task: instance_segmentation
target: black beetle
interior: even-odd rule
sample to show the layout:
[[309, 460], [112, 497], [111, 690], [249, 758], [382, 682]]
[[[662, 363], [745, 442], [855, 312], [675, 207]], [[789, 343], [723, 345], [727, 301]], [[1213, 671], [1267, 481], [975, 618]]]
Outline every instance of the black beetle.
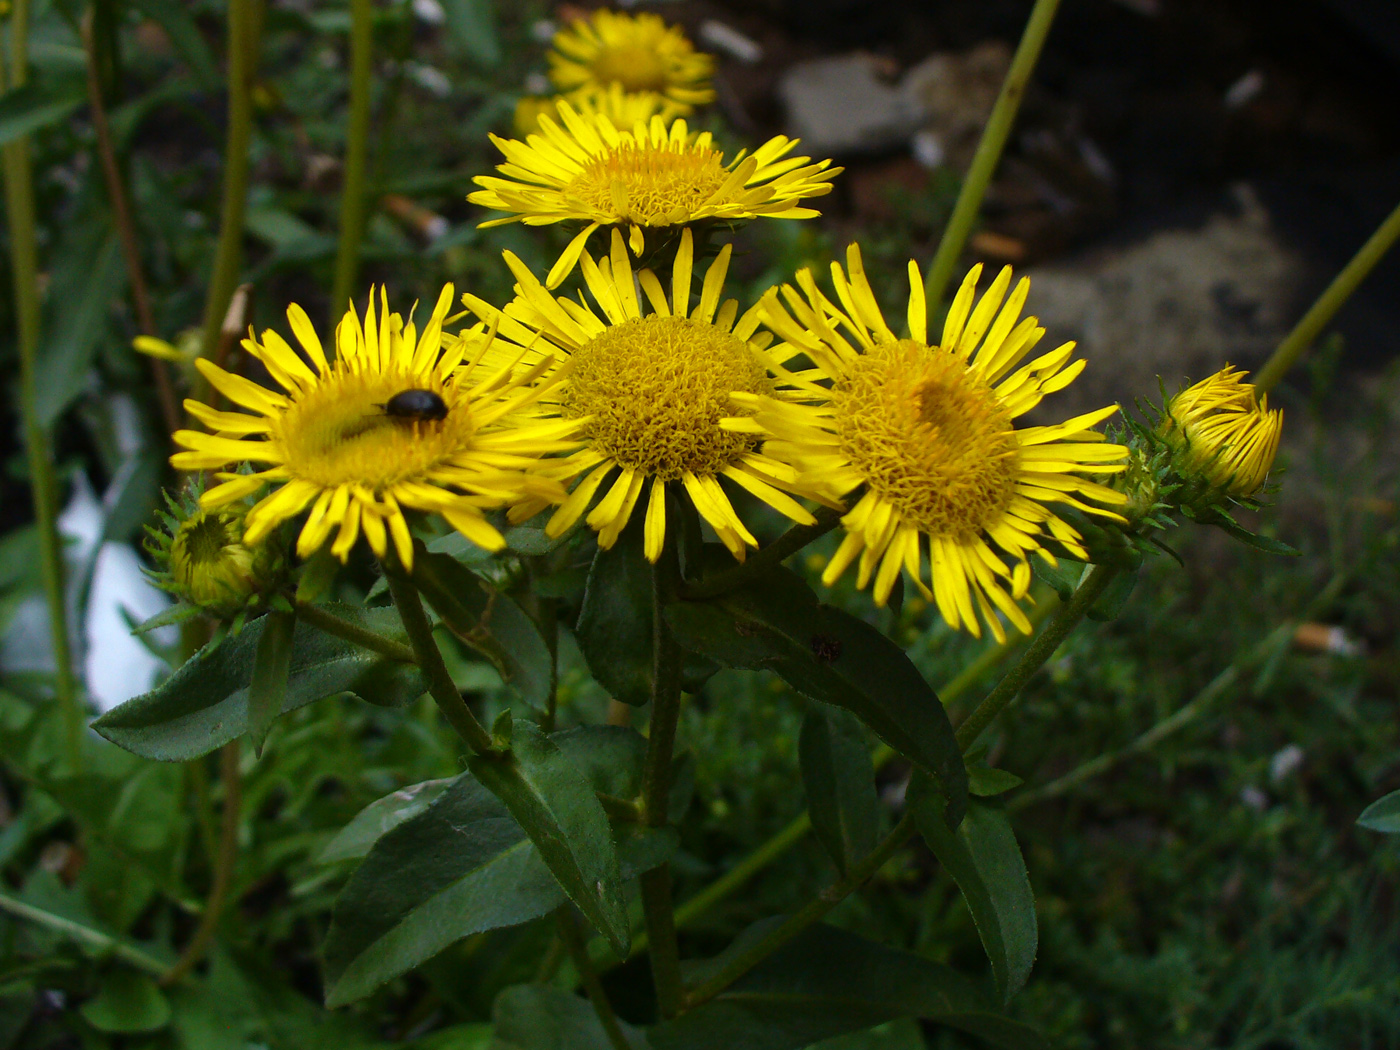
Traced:
[[407, 389], [393, 396], [382, 406], [386, 415], [411, 421], [439, 421], [445, 419], [449, 411], [446, 403], [440, 395], [432, 391], [423, 389]]

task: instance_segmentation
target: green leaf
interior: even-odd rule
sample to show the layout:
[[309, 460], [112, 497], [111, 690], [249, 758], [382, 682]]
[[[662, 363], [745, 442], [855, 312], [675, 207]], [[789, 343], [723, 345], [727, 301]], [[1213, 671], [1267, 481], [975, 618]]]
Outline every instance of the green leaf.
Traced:
[[1002, 794], [1019, 786], [1024, 782], [1022, 778], [1008, 771], [978, 763], [968, 766], [970, 794], [976, 797], [990, 797]]
[[447, 19], [447, 24], [454, 38], [467, 55], [483, 66], [494, 67], [500, 63], [502, 54], [496, 28], [496, 20], [493, 0], [442, 0]]
[[1043, 582], [1052, 587], [1062, 602], [1068, 602], [1077, 586], [1085, 567], [1083, 563], [1061, 557], [1057, 559], [1058, 564], [1052, 567], [1045, 563], [1040, 557], [1029, 560], [1035, 576]]
[[138, 636], [163, 627], [181, 624], [202, 614], [202, 610], [196, 606], [177, 603], [133, 627], [131, 633]]
[[255, 654], [248, 694], [248, 736], [256, 755], [260, 757], [266, 736], [273, 722], [282, 712], [286, 697], [296, 619], [295, 612], [270, 611], [266, 616]]
[[1357, 824], [1370, 830], [1387, 834], [1400, 834], [1400, 790], [1385, 796], [1369, 805], [1357, 819]]
[[944, 869], [955, 880], [967, 902], [992, 967], [998, 989], [1006, 1002], [1024, 986], [1035, 960], [1038, 936], [1034, 899], [1024, 861], [1007, 817], [1001, 810], [975, 801], [955, 831], [948, 827], [945, 801], [916, 775], [908, 795], [921, 833]]
[[400, 789], [371, 803], [358, 813], [322, 850], [316, 860], [324, 864], [365, 857], [377, 841], [394, 828], [426, 811], [454, 782], [452, 777], [421, 782]]
[[421, 593], [453, 633], [491, 662], [506, 682], [528, 702], [541, 706], [548, 700], [551, 660], [548, 647], [536, 624], [512, 598], [496, 590], [452, 557], [419, 549], [415, 555], [413, 579]]
[[[491, 1045], [492, 1050], [615, 1050], [604, 1031], [592, 1006], [586, 999], [555, 986], [530, 984], [510, 986], [499, 993], [493, 1007], [495, 1038]], [[620, 1021], [624, 1036], [635, 1050], [646, 1050], [648, 1043], [642, 1032]]]
[[799, 738], [799, 761], [814, 832], [843, 876], [875, 847], [881, 819], [869, 746], [859, 720], [843, 709], [812, 703], [803, 722]]
[[[1032, 1029], [997, 1012], [974, 983], [951, 968], [825, 925], [814, 926], [789, 942], [714, 999], [649, 1031], [650, 1044], [657, 1050], [798, 1050], [818, 1041], [904, 1017], [919, 1017], [965, 1031], [1007, 1050], [1040, 1050], [1048, 1044]], [[781, 919], [767, 920], [742, 933], [723, 955], [698, 969], [711, 970], [770, 930]]]
[[870, 625], [830, 606], [822, 605], [798, 575], [781, 568], [750, 587], [706, 602], [679, 602], [666, 608], [667, 619], [681, 645], [731, 667], [772, 670], [805, 696], [850, 710], [886, 743], [934, 776], [949, 801], [949, 817], [956, 822], [967, 804], [967, 774], [947, 714], [937, 696], [901, 648]]
[[503, 755], [477, 754], [467, 759], [470, 771], [503, 802], [528, 835], [559, 884], [599, 932], [603, 933], [619, 956], [625, 957], [630, 936], [615, 845], [604, 811], [585, 775], [534, 723], [523, 720], [515, 727], [511, 750]]
[[[183, 761], [203, 755], [242, 735], [248, 728], [248, 695], [256, 650], [268, 617], [264, 616], [218, 646], [206, 646], [155, 689], [116, 707], [92, 723], [95, 730], [112, 742], [142, 757], [165, 761]], [[397, 663], [298, 621], [294, 632], [288, 682], [281, 714], [331, 696], [349, 693], [375, 703], [399, 705], [411, 702], [427, 689], [416, 666]], [[394, 610], [335, 606], [336, 615], [384, 635], [402, 637], [402, 627]]]
[[[383, 983], [424, 962], [455, 941], [472, 933], [532, 921], [567, 903], [567, 898], [521, 827], [503, 803], [467, 773], [448, 783], [426, 809], [385, 830], [367, 849], [367, 856], [337, 900], [324, 950], [328, 980], [327, 1005], [340, 1005], [363, 997]], [[677, 846], [674, 829], [622, 828], [617, 843], [622, 878], [631, 878], [666, 861]], [[390, 812], [375, 803], [352, 822], [336, 841], [358, 826], [362, 842]]]
[[[643, 554], [643, 515], [637, 515], [610, 550], [598, 549], [590, 569], [575, 635], [594, 679], [617, 700], [637, 707], [649, 703], [652, 687], [653, 618], [652, 567]], [[682, 686], [687, 691], [696, 692], [719, 668], [711, 661], [688, 653], [683, 661]]]
[[104, 975], [99, 993], [80, 1007], [80, 1014], [95, 1028], [103, 1032], [118, 1034], [150, 1032], [163, 1028], [171, 1019], [171, 1007], [162, 991], [149, 976], [124, 968], [117, 968]]
[[1110, 622], [1120, 615], [1135, 587], [1140, 572], [1136, 569], [1121, 569], [1110, 582], [1107, 587], [1086, 613], [1089, 619], [1101, 622]]
[[185, 8], [174, 0], [133, 0], [135, 8], [164, 30], [201, 86], [211, 89], [219, 84], [220, 78], [212, 53], [193, 19]]
[[861, 1032], [844, 1034], [812, 1045], [808, 1050], [928, 1050], [919, 1022], [911, 1018], [904, 1018]]
[[48, 126], [62, 119], [86, 101], [85, 83], [79, 78], [50, 82], [36, 78], [25, 84], [0, 95], [0, 145], [4, 145], [32, 132]]
[[[36, 380], [36, 411], [43, 426], [52, 426], [68, 406], [82, 393], [94, 355], [108, 327], [114, 300], [124, 287], [126, 275], [116, 231], [109, 231], [93, 254], [82, 259], [83, 280], [75, 299], [55, 308], [54, 322], [39, 355]], [[65, 270], [74, 265], [73, 260], [68, 260]], [[63, 283], [56, 276], [55, 285]]]

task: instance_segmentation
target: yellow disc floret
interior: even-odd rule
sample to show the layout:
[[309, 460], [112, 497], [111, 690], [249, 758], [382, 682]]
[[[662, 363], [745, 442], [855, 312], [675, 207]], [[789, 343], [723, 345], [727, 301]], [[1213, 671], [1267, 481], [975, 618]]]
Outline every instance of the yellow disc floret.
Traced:
[[867, 478], [872, 489], [891, 502], [913, 527], [924, 533], [960, 536], [982, 531], [1002, 516], [1014, 495], [1020, 459], [1010, 416], [987, 383], [969, 371], [956, 354], [931, 348], [910, 340], [878, 345], [855, 361], [832, 393], [836, 430], [850, 463]]
[[597, 214], [615, 213], [621, 221], [649, 228], [683, 224], [710, 201], [729, 176], [719, 150], [687, 148], [682, 144], [658, 148], [626, 141], [613, 150], [594, 156], [562, 191], [565, 199], [582, 209]]
[[589, 417], [584, 433], [593, 448], [622, 466], [665, 481], [678, 481], [687, 473], [713, 475], [756, 447], [756, 439], [719, 428], [720, 419], [734, 415], [729, 399], [736, 390], [757, 393], [764, 388], [767, 371], [748, 345], [728, 331], [688, 318], [651, 315], [612, 326], [574, 352], [572, 373], [562, 398], [566, 416]]

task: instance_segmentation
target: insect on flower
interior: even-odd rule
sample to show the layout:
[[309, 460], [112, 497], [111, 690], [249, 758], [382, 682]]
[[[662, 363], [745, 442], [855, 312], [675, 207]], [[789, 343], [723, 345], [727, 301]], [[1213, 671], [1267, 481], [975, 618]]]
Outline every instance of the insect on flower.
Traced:
[[408, 389], [396, 394], [381, 406], [387, 416], [415, 422], [438, 421], [445, 419], [448, 414], [448, 406], [440, 395], [430, 390], [422, 389]]

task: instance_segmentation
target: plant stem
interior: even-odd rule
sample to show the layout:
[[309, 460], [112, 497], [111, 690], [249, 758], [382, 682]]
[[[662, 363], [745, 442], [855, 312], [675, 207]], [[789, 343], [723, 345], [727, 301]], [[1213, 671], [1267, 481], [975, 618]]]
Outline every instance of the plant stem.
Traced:
[[20, 918], [43, 926], [100, 952], [108, 952], [114, 957], [155, 977], [163, 976], [167, 971], [167, 963], [124, 941], [21, 901], [0, 890], [0, 910]]
[[930, 313], [938, 307], [978, 214], [989, 183], [995, 171], [1059, 5], [1059, 0], [1037, 0], [1027, 24], [983, 133], [926, 278], [925, 293]]
[[[141, 262], [138, 239], [121, 171], [115, 153], [102, 94], [99, 63], [91, 13], [83, 18], [82, 28], [87, 60], [87, 80], [88, 94], [97, 146], [112, 207], [114, 220], [120, 239], [138, 325], [145, 336], [157, 336], [157, 332]], [[181, 427], [182, 417], [165, 361], [149, 357], [150, 366], [167, 432], [172, 433]]]
[[[673, 537], [668, 537], [660, 557], [652, 571], [653, 656], [652, 707], [642, 785], [643, 820], [649, 828], [667, 825], [671, 777], [671, 765], [680, 706], [681, 651], [665, 625], [664, 607], [674, 599], [679, 578], [678, 554]], [[661, 1017], [673, 1018], [680, 1010], [683, 995], [673, 908], [670, 864], [663, 864], [639, 877], [651, 966]]]
[[1077, 625], [1120, 571], [1114, 566], [1101, 564], [1095, 566], [1081, 583], [1069, 602], [1060, 608], [1047, 626], [1031, 644], [1012, 668], [957, 729], [956, 740], [965, 753], [986, 728], [1016, 697], [1025, 684], [1053, 654], [1073, 629]]
[[[39, 539], [41, 572], [49, 619], [55, 669], [55, 700], [63, 715], [65, 757], [72, 772], [79, 772], [85, 713], [73, 669], [68, 626], [62, 545], [57, 525], [58, 495], [49, 430], [39, 418], [36, 403], [36, 368], [40, 323], [35, 205], [28, 136], [22, 136], [3, 146], [3, 160], [6, 204], [17, 319], [20, 366], [20, 404], [35, 520]], [[9, 20], [11, 59], [8, 79], [0, 52], [0, 85], [14, 90], [27, 81], [29, 0], [15, 0]]]
[[397, 570], [384, 566], [390, 591], [403, 623], [418, 664], [426, 677], [431, 695], [443, 714], [472, 752], [479, 754], [487, 752], [492, 747], [492, 738], [468, 708], [449, 673], [438, 648], [417, 590], [411, 579]]
[[340, 233], [335, 264], [330, 307], [333, 322], [338, 320], [352, 294], [359, 263], [359, 253], [364, 229], [365, 185], [370, 119], [370, 98], [372, 85], [373, 11], [371, 0], [351, 0], [350, 65], [350, 102], [340, 215]]
[[394, 660], [405, 663], [418, 663], [418, 657], [411, 647], [334, 615], [322, 606], [303, 602], [296, 602], [296, 611], [299, 618], [325, 632]]
[[556, 913], [557, 925], [560, 939], [567, 951], [578, 973], [603, 1029], [614, 1050], [632, 1050], [620, 1026], [619, 1021], [588, 954], [586, 944], [570, 907], [566, 905]]
[[690, 992], [685, 1000], [688, 1009], [699, 1005], [714, 997], [796, 936], [823, 918], [843, 900], [873, 876], [915, 832], [915, 822], [912, 812], [906, 812], [876, 849], [851, 869], [847, 876], [830, 886], [802, 909], [727, 963], [712, 977]]
[[1397, 207], [1340, 272], [1257, 373], [1253, 383], [1261, 395], [1273, 389], [1309, 348], [1323, 329], [1400, 237], [1400, 206]]
[[220, 753], [220, 777], [224, 792], [219, 843], [212, 886], [197, 928], [177, 961], [160, 979], [160, 984], [167, 987], [177, 983], [192, 971], [207, 951], [215, 936], [225, 906], [237, 856], [238, 834], [241, 812], [241, 741], [236, 739], [223, 746]]
[[212, 358], [233, 293], [239, 279], [247, 190], [252, 119], [251, 92], [255, 70], [257, 35], [255, 6], [258, 0], [228, 0], [227, 86], [228, 108], [219, 237], [203, 315], [201, 353]]
[[788, 557], [833, 529], [846, 512], [824, 507], [815, 512], [815, 525], [794, 525], [775, 541], [757, 552], [741, 564], [695, 581], [683, 581], [680, 587], [680, 596], [691, 601], [715, 597], [740, 588], [781, 563]]

